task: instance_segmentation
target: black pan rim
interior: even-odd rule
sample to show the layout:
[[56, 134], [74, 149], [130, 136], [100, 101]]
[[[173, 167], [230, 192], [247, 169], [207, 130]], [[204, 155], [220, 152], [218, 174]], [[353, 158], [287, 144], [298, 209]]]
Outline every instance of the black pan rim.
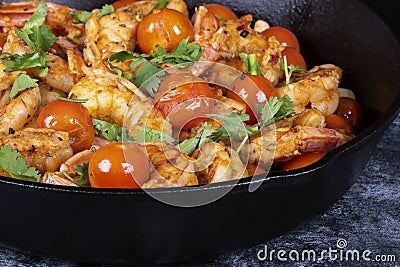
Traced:
[[[309, 166], [297, 170], [287, 171], [278, 171], [270, 172], [266, 177], [265, 175], [257, 176], [257, 180], [266, 183], [273, 180], [275, 181], [284, 180], [289, 182], [302, 183], [302, 180], [306, 179], [308, 174], [313, 173], [327, 165], [336, 157], [360, 146], [373, 139], [378, 134], [386, 129], [395, 119], [400, 113], [400, 91], [397, 96], [386, 112], [383, 113], [377, 121], [362, 131], [351, 141], [329, 152], [319, 161]], [[39, 183], [24, 181], [6, 177], [0, 175], [0, 186], [5, 185], [18, 187], [26, 190], [41, 191], [61, 192], [69, 194], [108, 195], [137, 195], [148, 196], [142, 189], [118, 189], [96, 188], [80, 188]], [[197, 186], [189, 187], [165, 188], [151, 189], [152, 194], [181, 193], [196, 192], [196, 191], [220, 189], [226, 187], [231, 187], [233, 183], [237, 183], [232, 191], [241, 191], [240, 188], [247, 187], [251, 182], [252, 177], [241, 178], [240, 181], [235, 180], [227, 182], [211, 184], [205, 188], [201, 188]], [[393, 28], [388, 26], [372, 9], [368, 7], [372, 13], [378, 17], [381, 22], [385, 25], [386, 29], [396, 42], [397, 49], [400, 54], [400, 46], [399, 39], [393, 32]]]

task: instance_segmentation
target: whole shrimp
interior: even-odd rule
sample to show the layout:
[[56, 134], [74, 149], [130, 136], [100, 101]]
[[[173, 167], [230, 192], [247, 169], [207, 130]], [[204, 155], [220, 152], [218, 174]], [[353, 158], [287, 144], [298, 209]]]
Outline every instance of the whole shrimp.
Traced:
[[5, 102], [4, 106], [0, 107], [0, 134], [7, 134], [11, 131], [12, 132], [15, 130], [21, 129], [29, 123], [38, 111], [41, 101], [41, 97], [40, 92], [38, 87], [32, 88], [25, 91], [20, 94], [13, 99]]
[[99, 67], [103, 60], [115, 53], [122, 51], [134, 51], [136, 44], [136, 38], [137, 28], [139, 23], [137, 19], [128, 12], [122, 11], [117, 11], [111, 14], [99, 18], [100, 10], [94, 10], [90, 19], [86, 22], [85, 29], [86, 34], [85, 39], [84, 60], [91, 66]]
[[84, 104], [93, 118], [108, 121], [112, 121], [128, 129], [130, 135], [135, 136], [138, 131], [145, 125], [153, 129], [158, 130], [168, 135], [172, 135], [172, 126], [162, 115], [159, 111], [153, 108], [153, 101], [142, 93], [134, 84], [127, 80], [120, 78], [116, 75], [111, 73], [104, 69], [92, 69], [86, 68], [86, 76], [75, 85], [70, 92], [70, 96], [80, 99], [89, 99]]
[[146, 144], [141, 144], [150, 161], [153, 168], [150, 180], [141, 186], [144, 188], [158, 188], [165, 187], [188, 186], [198, 185], [198, 180], [194, 170], [195, 168], [191, 159], [175, 147], [165, 143], [148, 143]]
[[293, 106], [297, 112], [303, 111], [307, 105], [311, 104], [311, 107], [319, 110], [325, 115], [333, 114], [337, 109], [339, 102], [339, 92], [338, 87], [341, 79], [342, 71], [339, 67], [331, 64], [325, 64], [327, 65], [316, 66], [308, 72], [297, 75], [291, 84], [277, 88], [277, 93], [280, 98], [287, 94], [293, 102]]

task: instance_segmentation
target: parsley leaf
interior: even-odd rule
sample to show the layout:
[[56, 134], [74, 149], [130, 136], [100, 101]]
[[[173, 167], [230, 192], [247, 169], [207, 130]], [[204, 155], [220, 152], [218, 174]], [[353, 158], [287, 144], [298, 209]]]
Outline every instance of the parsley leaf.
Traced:
[[132, 79], [132, 73], [124, 74], [122, 70], [112, 64], [113, 61], [120, 62], [124, 62], [132, 59], [133, 61], [130, 65], [131, 72], [136, 70], [133, 83], [138, 87], [143, 87], [152, 98], [157, 91], [160, 83], [159, 77], [165, 75], [165, 71], [161, 68], [165, 64], [179, 65], [180, 64], [191, 64], [200, 59], [202, 52], [201, 46], [196, 43], [188, 43], [189, 38], [185, 38], [171, 53], [167, 53], [162, 47], [158, 46], [155, 51], [153, 51], [148, 54], [141, 54], [124, 51], [115, 54], [107, 58], [110, 68], [120, 76], [128, 79]]
[[26, 23], [23, 28], [24, 29], [29, 29], [33, 28], [38, 27], [44, 23], [46, 18], [47, 12], [48, 14], [48, 9], [46, 5], [44, 0], [41, 0], [35, 12], [34, 13]]
[[5, 171], [13, 178], [28, 181], [39, 182], [41, 175], [38, 170], [33, 167], [28, 167], [26, 160], [23, 158], [21, 158], [17, 151], [13, 150], [10, 146], [2, 146], [0, 149], [0, 168]]
[[35, 12], [26, 23], [22, 29], [15, 29], [15, 33], [28, 45], [33, 52], [26, 53], [22, 55], [13, 55], [5, 53], [1, 57], [6, 67], [5, 71], [7, 72], [32, 68], [39, 68], [39, 77], [45, 77], [48, 73], [48, 69], [46, 63], [46, 56], [45, 52], [54, 44], [56, 38], [48, 27], [43, 24], [46, 18], [48, 11], [45, 1], [41, 1]]
[[260, 112], [261, 112], [260, 127], [263, 127], [267, 125], [271, 124], [275, 121], [283, 120], [283, 119], [291, 117], [295, 112], [293, 108], [293, 103], [288, 95], [284, 95], [282, 98], [274, 97], [269, 98], [267, 102], [264, 104], [259, 105], [255, 105], [255, 109]]
[[72, 182], [81, 187], [86, 187], [90, 186], [89, 176], [88, 171], [88, 163], [83, 163], [85, 164], [76, 166], [75, 171], [75, 173], [79, 175], [80, 177], [78, 178], [72, 177], [66, 172], [64, 171], [60, 172], [68, 179]]
[[134, 138], [133, 138], [135, 142], [141, 142], [145, 143], [150, 142], [161, 142], [165, 141], [172, 144], [176, 140], [172, 137], [159, 131], [146, 126], [143, 126]]
[[37, 52], [26, 53], [22, 55], [14, 55], [6, 53], [2, 54], [0, 58], [5, 60], [1, 61], [6, 67], [5, 72], [9, 72], [17, 70], [22, 70], [36, 67], [40, 69], [47, 69], [46, 60], [46, 56], [45, 52], [41, 51]]
[[73, 20], [73, 24], [84, 24], [89, 20], [92, 15], [92, 13], [90, 12], [84, 11], [77, 13], [77, 10], [74, 9], [70, 15]]
[[33, 79], [29, 76], [29, 75], [21, 73], [20, 73], [14, 82], [10, 93], [9, 97], [11, 100], [15, 98], [16, 95], [20, 92], [24, 91], [29, 88], [33, 88], [38, 86], [37, 81], [39, 80]]
[[249, 55], [245, 53], [240, 53], [239, 55], [245, 66], [246, 70], [247, 73], [252, 75], [263, 76], [260, 67], [256, 54], [253, 54]]
[[230, 115], [208, 114], [207, 117], [214, 118], [218, 118], [223, 120], [221, 128], [216, 129], [216, 131], [213, 135], [213, 141], [222, 141], [229, 144], [230, 139], [237, 140], [243, 140], [247, 135], [247, 131], [246, 126], [242, 123], [249, 120], [250, 116], [246, 114], [231, 113]]
[[286, 55], [282, 58], [280, 58], [280, 67], [285, 73], [286, 81], [285, 79], [286, 85], [290, 84], [290, 80], [292, 75], [295, 73], [302, 73], [306, 72], [303, 67], [299, 66], [296, 66], [292, 65], [288, 66], [287, 59]]
[[201, 58], [202, 50], [201, 46], [195, 42], [189, 43], [189, 37], [185, 38], [179, 44], [171, 53], [167, 53], [162, 47], [158, 46], [155, 52], [151, 51], [148, 56], [154, 58], [149, 61], [152, 63], [160, 65], [168, 63], [175, 65], [188, 63], [192, 63], [199, 60]]
[[167, 6], [168, 2], [168, 0], [161, 0], [154, 6], [153, 11], [154, 9], [158, 9], [165, 8]]
[[205, 143], [212, 141], [209, 137], [210, 136], [215, 132], [211, 129], [212, 125], [207, 123], [205, 123], [203, 129], [195, 136], [189, 139], [186, 139], [179, 143], [178, 147], [183, 153], [187, 153], [190, 157], [194, 152], [197, 148], [201, 148]]
[[102, 136], [108, 140], [108, 141], [115, 142], [129, 141], [133, 141], [132, 136], [131, 138], [128, 134], [128, 130], [127, 129], [116, 124], [111, 122], [108, 122], [96, 119], [92, 119], [92, 122], [94, 126], [96, 135]]
[[105, 4], [102, 8], [100, 14], [99, 13], [98, 17], [101, 18], [104, 16], [109, 15], [113, 13], [114, 13], [115, 10], [113, 6], [111, 5]]

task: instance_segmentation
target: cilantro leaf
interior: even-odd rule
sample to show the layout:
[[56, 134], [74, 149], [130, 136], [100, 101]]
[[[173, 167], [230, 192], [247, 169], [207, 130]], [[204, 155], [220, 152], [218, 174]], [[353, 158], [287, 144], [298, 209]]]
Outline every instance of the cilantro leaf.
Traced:
[[5, 72], [9, 72], [17, 70], [21, 70], [38, 67], [39, 68], [47, 68], [46, 61], [46, 56], [45, 52], [41, 51], [37, 52], [26, 53], [22, 55], [13, 55], [6, 53], [3, 54], [0, 58], [5, 60], [1, 61], [6, 67]]
[[262, 72], [261, 71], [259, 63], [256, 55], [254, 54], [249, 55], [245, 53], [240, 53], [239, 55], [245, 66], [246, 70], [247, 73], [252, 75], [263, 76]]
[[269, 98], [269, 100], [264, 104], [259, 105], [255, 105], [255, 109], [261, 113], [261, 118], [259, 123], [261, 127], [271, 124], [275, 121], [283, 120], [283, 119], [291, 117], [295, 112], [293, 108], [293, 103], [288, 95], [284, 95], [282, 98], [274, 97]]
[[156, 9], [165, 8], [167, 6], [168, 2], [168, 0], [161, 0], [154, 6], [153, 10]]
[[101, 18], [104, 16], [109, 15], [113, 13], [114, 13], [115, 10], [113, 6], [111, 5], [105, 4], [102, 8], [100, 14], [99, 13], [98, 17]]
[[157, 92], [159, 87], [160, 81], [159, 77], [165, 75], [165, 71], [164, 71], [160, 68], [156, 66], [155, 66], [146, 60], [144, 59], [140, 59], [131, 64], [131, 68], [138, 64], [138, 63], [142, 63], [141, 67], [140, 68], [135, 74], [135, 78], [133, 82], [137, 87], [141, 87], [142, 86], [153, 99], [156, 91]]
[[150, 142], [161, 142], [165, 141], [172, 144], [176, 140], [172, 137], [159, 131], [146, 126], [143, 126], [134, 138], [133, 138], [135, 142], [141, 142], [145, 143]]
[[195, 136], [189, 139], [186, 139], [179, 143], [178, 147], [183, 153], [187, 153], [190, 157], [194, 152], [197, 148], [201, 148], [205, 143], [212, 141], [209, 137], [210, 136], [215, 132], [211, 129], [212, 125], [207, 123], [205, 123], [203, 129]]
[[37, 81], [39, 80], [33, 79], [29, 76], [29, 75], [21, 73], [20, 73], [14, 82], [10, 93], [9, 97], [11, 100], [15, 98], [16, 95], [20, 92], [24, 91], [29, 88], [33, 88], [38, 86]]
[[128, 135], [128, 131], [127, 129], [116, 124], [111, 122], [108, 122], [96, 119], [92, 119], [92, 122], [94, 126], [96, 135], [102, 136], [108, 140], [112, 142], [132, 141], [134, 139]]
[[5, 171], [13, 178], [27, 181], [40, 182], [41, 175], [38, 170], [33, 167], [28, 167], [26, 160], [23, 158], [21, 158], [17, 151], [8, 146], [2, 146], [0, 149], [0, 168]]
[[92, 13], [90, 12], [84, 11], [77, 13], [77, 10], [74, 9], [70, 15], [73, 20], [73, 24], [84, 24], [89, 20], [92, 15]]

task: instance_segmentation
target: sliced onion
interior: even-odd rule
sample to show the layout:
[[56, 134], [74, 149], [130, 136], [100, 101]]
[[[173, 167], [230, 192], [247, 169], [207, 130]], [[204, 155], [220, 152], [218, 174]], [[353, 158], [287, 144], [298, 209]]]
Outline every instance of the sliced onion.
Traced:
[[343, 88], [338, 88], [339, 90], [340, 97], [345, 97], [350, 98], [354, 100], [356, 100], [356, 98], [355, 94], [352, 90]]

